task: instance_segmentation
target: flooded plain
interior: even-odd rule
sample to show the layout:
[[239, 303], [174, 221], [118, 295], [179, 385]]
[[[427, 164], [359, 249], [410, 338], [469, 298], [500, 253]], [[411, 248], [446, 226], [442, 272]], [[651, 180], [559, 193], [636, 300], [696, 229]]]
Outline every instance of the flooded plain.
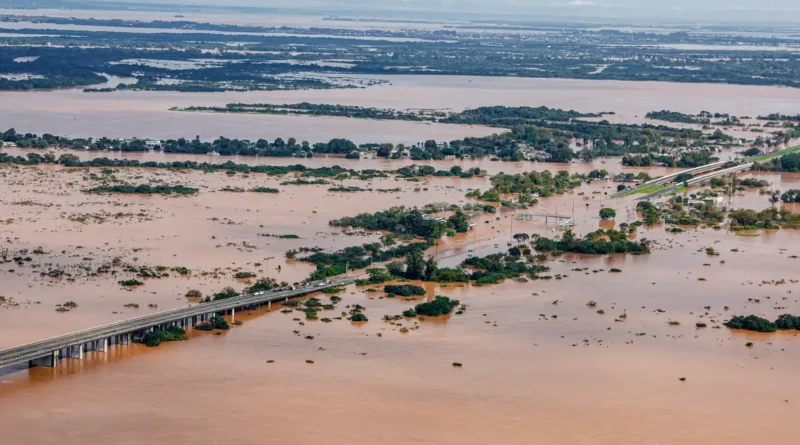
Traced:
[[[502, 130], [489, 127], [323, 117], [169, 112], [172, 107], [205, 106], [223, 106], [229, 103], [297, 103], [304, 102], [398, 109], [421, 109], [460, 110], [482, 106], [544, 106], [590, 112], [610, 111], [616, 114], [605, 117], [610, 121], [624, 123], [643, 123], [647, 112], [663, 109], [694, 114], [704, 110], [735, 115], [755, 117], [772, 113], [797, 114], [800, 90], [791, 88], [705, 84], [484, 77], [408, 75], [404, 76], [369, 76], [392, 84], [354, 89], [205, 93], [149, 92], [120, 91], [107, 93], [84, 93], [80, 90], [0, 92], [0, 129], [14, 127], [20, 132], [48, 133], [79, 137], [191, 138], [198, 136], [205, 140], [221, 136], [246, 139], [295, 137], [299, 141], [320, 142], [339, 137], [349, 138], [357, 143], [383, 142], [414, 143], [431, 139], [446, 141], [472, 136], [485, 136]], [[362, 79], [368, 76], [348, 76]]]
[[[796, 436], [794, 422], [800, 397], [795, 373], [800, 360], [800, 336], [791, 332], [757, 335], [733, 332], [719, 325], [731, 316], [754, 313], [771, 319], [782, 313], [798, 313], [800, 231], [782, 230], [741, 237], [725, 230], [691, 229], [673, 235], [657, 225], [638, 232], [655, 243], [651, 255], [590, 257], [569, 255], [548, 259], [550, 273], [564, 278], [523, 283], [510, 281], [495, 286], [427, 285], [428, 296], [447, 295], [468, 305], [464, 314], [441, 319], [398, 321], [403, 327], [380, 320], [419, 303], [349, 285], [336, 312], [353, 303], [364, 306], [369, 322], [358, 325], [345, 320], [300, 323], [278, 306], [236, 313], [242, 324], [219, 336], [191, 331], [191, 340], [148, 349], [140, 345], [113, 348], [108, 354], [88, 353], [85, 360], [64, 359], [59, 368], [20, 369], [0, 375], [0, 425], [4, 444], [63, 443], [175, 444], [236, 442], [245, 444], [376, 443], [486, 444], [751, 443], [764, 438], [787, 442]], [[291, 282], [308, 277], [311, 265], [284, 259], [285, 250], [316, 245], [330, 250], [377, 240], [378, 233], [346, 233], [327, 224], [331, 219], [384, 209], [393, 205], [420, 206], [432, 202], [467, 203], [466, 190], [489, 187], [488, 179], [430, 178], [417, 183], [393, 178], [335, 183], [384, 189], [401, 188], [401, 192], [334, 193], [325, 185], [282, 185], [286, 177], [119, 168], [112, 173], [119, 182], [181, 184], [200, 188], [196, 197], [172, 197], [86, 194], [101, 169], [0, 166], [0, 248], [14, 253], [26, 248], [33, 262], [0, 264], [2, 348], [112, 321], [194, 303], [183, 296], [189, 288], [211, 294], [230, 284], [240, 290], [246, 283], [232, 276], [240, 270]], [[506, 250], [514, 232], [558, 236], [550, 221], [515, 221], [513, 210], [478, 216], [473, 233], [445, 239], [432, 253], [445, 265], [457, 265], [471, 253], [481, 256]], [[614, 201], [604, 198], [617, 188], [612, 181], [595, 181], [565, 195], [541, 200], [533, 210], [575, 215], [579, 235], [609, 225], [595, 218], [602, 205], [618, 210], [617, 223], [636, 221], [633, 198]], [[123, 289], [116, 281], [129, 277], [86, 273], [116, 258], [125, 265], [187, 267], [191, 273], [149, 280], [136, 289]], [[511, 164], [481, 161], [491, 172], [548, 169], [586, 173], [593, 168], [622, 171], [616, 159], [603, 164]], [[731, 196], [729, 206], [762, 209], [770, 204], [754, 190]], [[800, 188], [800, 174], [749, 174], [770, 181], [774, 189]], [[225, 192], [224, 188], [276, 187], [280, 194]], [[69, 299], [79, 306], [63, 314], [53, 309]], [[369, 161], [357, 168], [386, 168], [381, 161]], [[70, 275], [52, 278], [47, 271], [60, 268]], [[332, 159], [311, 159], [311, 166], [329, 165]], [[713, 247], [721, 256], [708, 257], [704, 248]], [[662, 175], [667, 169], [651, 169], [650, 175]]]

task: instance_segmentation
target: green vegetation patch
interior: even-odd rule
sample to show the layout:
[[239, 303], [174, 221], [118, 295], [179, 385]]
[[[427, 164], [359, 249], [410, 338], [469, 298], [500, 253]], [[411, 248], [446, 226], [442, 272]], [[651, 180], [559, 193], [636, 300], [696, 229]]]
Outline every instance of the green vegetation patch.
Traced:
[[162, 330], [156, 330], [146, 333], [144, 337], [141, 339], [141, 343], [149, 347], [155, 347], [159, 345], [163, 342], [178, 341], [182, 341], [187, 340], [186, 332], [180, 328], [175, 326], [171, 326]]
[[436, 296], [433, 301], [422, 303], [415, 306], [414, 310], [418, 315], [423, 316], [436, 317], [448, 314], [452, 312], [452, 310], [461, 303], [457, 300], [451, 300], [450, 298], [441, 296]]

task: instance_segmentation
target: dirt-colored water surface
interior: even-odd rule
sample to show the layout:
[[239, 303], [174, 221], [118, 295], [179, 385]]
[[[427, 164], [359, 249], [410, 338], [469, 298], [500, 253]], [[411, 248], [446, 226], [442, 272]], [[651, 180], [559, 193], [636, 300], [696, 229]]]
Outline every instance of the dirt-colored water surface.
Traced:
[[[732, 332], [719, 324], [734, 314], [799, 314], [800, 234], [793, 230], [762, 231], [747, 237], [708, 228], [673, 234], [658, 226], [638, 231], [655, 244], [651, 255], [602, 257], [562, 256], [546, 261], [556, 279], [483, 287], [427, 285], [428, 297], [447, 295], [468, 305], [463, 314], [439, 320], [404, 319], [394, 324], [382, 321], [383, 315], [396, 315], [418, 303], [348, 286], [331, 318], [355, 303], [366, 307], [367, 323], [306, 321], [301, 313], [282, 314], [278, 305], [235, 315], [244, 323], [219, 336], [190, 331], [191, 340], [148, 349], [140, 345], [112, 348], [108, 354], [89, 353], [84, 360], [62, 359], [60, 368], [7, 369], [0, 377], [0, 442], [11, 444], [99, 443], [164, 445], [208, 443], [281, 444], [331, 443], [522, 444], [713, 444], [787, 442], [795, 438], [800, 389], [796, 376], [800, 350], [800, 332], [757, 335]], [[309, 276], [312, 266], [284, 259], [286, 249], [315, 246], [331, 249], [377, 240], [378, 234], [350, 233], [328, 226], [328, 220], [398, 205], [419, 206], [432, 202], [465, 203], [468, 188], [488, 189], [488, 179], [334, 181], [378, 189], [401, 188], [400, 192], [333, 193], [325, 186], [280, 185], [286, 178], [123, 168], [107, 174], [122, 182], [181, 184], [200, 188], [196, 196], [175, 197], [85, 194], [102, 170], [0, 166], [0, 250], [32, 260], [0, 264], [2, 348], [154, 311], [194, 304], [183, 296], [189, 288], [207, 294], [229, 285], [241, 289], [247, 284], [232, 277], [237, 270], [293, 282]], [[468, 256], [504, 251], [514, 232], [557, 236], [550, 221], [515, 221], [513, 211], [477, 216], [475, 232], [443, 240], [434, 253], [444, 265], [455, 265]], [[602, 205], [618, 210], [617, 224], [636, 220], [633, 198], [613, 201], [604, 197], [617, 189], [613, 182], [597, 181], [566, 195], [541, 200], [534, 210], [575, 215], [580, 235], [609, 224], [595, 218]], [[167, 269], [168, 277], [144, 280], [144, 286], [125, 289], [117, 283], [133, 273], [92, 275], [91, 271], [116, 259], [123, 265], [188, 267], [188, 276]], [[544, 168], [584, 172], [600, 167], [619, 172], [618, 159], [568, 166], [480, 162], [492, 172]], [[766, 197], [750, 191], [731, 197], [729, 206], [761, 209], [769, 206]], [[778, 189], [799, 188], [800, 175], [757, 174]], [[280, 194], [222, 192], [225, 186], [247, 189], [258, 186], [279, 188]], [[56, 305], [70, 300], [79, 305], [67, 313], [55, 312]], [[359, 168], [386, 167], [373, 160]], [[709, 257], [704, 248], [712, 247], [721, 255]], [[64, 276], [50, 277], [51, 270], [64, 270]], [[313, 159], [315, 167], [335, 161]], [[276, 238], [290, 233], [300, 239]]]
[[233, 138], [267, 139], [295, 137], [299, 141], [319, 142], [345, 136], [358, 143], [384, 142], [415, 143], [431, 139], [446, 141], [472, 136], [485, 136], [502, 130], [487, 127], [323, 117], [194, 113], [169, 111], [170, 107], [205, 106], [223, 106], [229, 103], [296, 103], [303, 102], [400, 109], [435, 109], [458, 110], [481, 106], [544, 106], [589, 112], [612, 111], [617, 114], [606, 118], [616, 122], [642, 123], [647, 112], [663, 109], [688, 113], [698, 113], [704, 110], [754, 117], [771, 113], [795, 114], [800, 97], [798, 89], [752, 86], [583, 80], [453, 76], [377, 76], [392, 84], [358, 89], [206, 93], [156, 92], [121, 91], [108, 93], [84, 93], [80, 90], [20, 92], [0, 92], [0, 128], [14, 127], [21, 132], [49, 133], [70, 136], [175, 138], [180, 137], [210, 139], [222, 136]]

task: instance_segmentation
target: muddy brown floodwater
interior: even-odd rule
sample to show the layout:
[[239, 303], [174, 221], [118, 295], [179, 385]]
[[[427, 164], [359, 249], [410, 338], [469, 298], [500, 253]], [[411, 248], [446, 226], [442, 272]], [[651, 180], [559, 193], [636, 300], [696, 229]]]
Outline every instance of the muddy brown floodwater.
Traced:
[[755, 117], [772, 113], [797, 114], [800, 101], [800, 90], [787, 88], [752, 86], [594, 80], [407, 75], [403, 76], [348, 76], [384, 79], [392, 84], [358, 89], [307, 90], [287, 91], [203, 93], [117, 91], [109, 93], [84, 93], [80, 90], [17, 92], [0, 92], [0, 128], [14, 127], [19, 131], [86, 137], [193, 138], [211, 139], [221, 136], [256, 140], [295, 137], [298, 141], [325, 142], [333, 138], [346, 137], [357, 143], [391, 142], [396, 143], [416, 143], [430, 139], [448, 141], [470, 136], [485, 136], [502, 130], [489, 127], [323, 117], [169, 112], [170, 107], [207, 106], [223, 106], [229, 103], [296, 103], [303, 102], [399, 109], [441, 109], [458, 110], [483, 106], [544, 106], [590, 112], [610, 111], [617, 114], [605, 117], [613, 122], [642, 123], [646, 113], [656, 108], [695, 114], [703, 110]]
[[[468, 305], [463, 314], [442, 319], [382, 321], [383, 315], [396, 315], [418, 303], [349, 285], [331, 318], [355, 303], [366, 307], [367, 323], [298, 321], [275, 306], [236, 314], [243, 323], [220, 335], [192, 331], [190, 340], [149, 349], [137, 344], [113, 349], [107, 354], [89, 353], [85, 360], [63, 359], [59, 368], [11, 369], [0, 374], [0, 444], [102, 443], [164, 445], [210, 443], [264, 444], [351, 443], [432, 444], [719, 444], [787, 442], [795, 438], [800, 389], [795, 372], [800, 362], [800, 331], [761, 335], [732, 332], [720, 324], [733, 315], [755, 313], [772, 319], [785, 312], [799, 315], [800, 233], [794, 230], [764, 231], [741, 237], [725, 230], [691, 229], [675, 235], [658, 226], [638, 231], [656, 244], [650, 255], [589, 257], [568, 255], [547, 260], [552, 275], [565, 275], [548, 281], [508, 282], [495, 286], [429, 285], [427, 298], [444, 294]], [[419, 206], [432, 202], [465, 203], [467, 188], [489, 188], [488, 179], [431, 178], [416, 183], [391, 179], [337, 183], [403, 191], [394, 193], [331, 193], [326, 186], [279, 185], [285, 178], [122, 168], [113, 174], [121, 182], [183, 184], [200, 188], [197, 196], [177, 197], [84, 194], [102, 170], [4, 166], [0, 167], [0, 248], [14, 253], [27, 248], [31, 262], [1, 264], [0, 349], [154, 311], [194, 304], [182, 296], [193, 287], [207, 294], [228, 285], [241, 289], [247, 284], [232, 277], [237, 269], [292, 282], [307, 277], [313, 267], [284, 259], [286, 249], [315, 246], [331, 249], [377, 240], [378, 234], [350, 234], [329, 226], [328, 220], [398, 205]], [[457, 265], [473, 251], [479, 256], [506, 250], [513, 231], [556, 236], [552, 223], [515, 221], [513, 211], [477, 217], [475, 232], [445, 240], [434, 252], [444, 265]], [[617, 223], [635, 221], [633, 198], [614, 201], [603, 198], [617, 188], [613, 182], [596, 181], [569, 194], [542, 200], [534, 210], [575, 214], [578, 234], [598, 229], [602, 222], [595, 218], [602, 204], [618, 210]], [[88, 272], [116, 258], [125, 265], [187, 267], [192, 273], [147, 280], [141, 287], [125, 290], [116, 282], [133, 274], [91, 276]], [[605, 163], [568, 165], [483, 163], [495, 172], [550, 168], [582, 172], [601, 167], [620, 172], [617, 159]], [[766, 197], [750, 190], [731, 197], [731, 207], [766, 208]], [[752, 174], [783, 190], [800, 187], [798, 174]], [[225, 187], [278, 187], [278, 194], [224, 192]], [[79, 306], [66, 313], [55, 312], [56, 305], [71, 300]], [[52, 278], [47, 273], [58, 268], [72, 275]], [[311, 166], [329, 165], [335, 161], [313, 159]], [[265, 235], [298, 235], [300, 239], [282, 239]], [[713, 247], [721, 256], [707, 256], [704, 248]]]

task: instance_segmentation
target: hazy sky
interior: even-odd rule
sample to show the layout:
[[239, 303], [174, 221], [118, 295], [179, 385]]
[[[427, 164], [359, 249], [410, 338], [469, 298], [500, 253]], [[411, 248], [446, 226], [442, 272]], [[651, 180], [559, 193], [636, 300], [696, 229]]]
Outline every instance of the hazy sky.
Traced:
[[344, 10], [359, 10], [367, 14], [371, 11], [407, 11], [509, 15], [521, 20], [565, 16], [582, 17], [614, 18], [620, 20], [647, 18], [651, 20], [665, 19], [710, 22], [726, 20], [789, 22], [800, 19], [800, 0], [125, 0], [130, 1], [144, 1], [149, 3], [234, 5], [288, 8], [318, 9], [327, 11]]

